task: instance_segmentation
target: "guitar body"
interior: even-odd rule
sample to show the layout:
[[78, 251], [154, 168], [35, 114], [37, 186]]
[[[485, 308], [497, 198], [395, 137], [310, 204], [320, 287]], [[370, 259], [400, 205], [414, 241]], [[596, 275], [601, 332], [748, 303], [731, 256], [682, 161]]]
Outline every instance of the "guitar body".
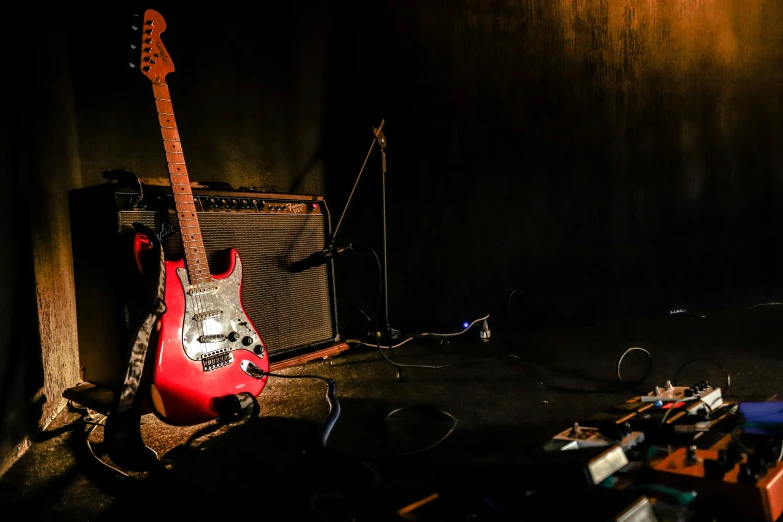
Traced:
[[155, 414], [167, 423], [174, 425], [193, 425], [217, 418], [219, 413], [215, 406], [215, 400], [243, 392], [258, 396], [264, 388], [267, 377], [251, 376], [246, 370], [249, 363], [264, 371], [268, 370], [268, 360], [263, 342], [244, 309], [241, 300], [242, 265], [238, 252], [232, 248], [229, 252], [229, 268], [222, 274], [212, 276], [210, 282], [197, 285], [190, 285], [184, 260], [166, 262], [165, 304], [167, 308], [160, 321], [150, 379], [150, 403]]

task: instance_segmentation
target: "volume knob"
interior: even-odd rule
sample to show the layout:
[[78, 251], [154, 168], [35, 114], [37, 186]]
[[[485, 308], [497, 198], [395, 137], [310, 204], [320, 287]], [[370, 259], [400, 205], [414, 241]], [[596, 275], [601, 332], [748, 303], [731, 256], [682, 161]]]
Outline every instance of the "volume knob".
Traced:
[[253, 338], [249, 336], [245, 336], [242, 340], [242, 344], [246, 346], [249, 346], [253, 344], [254, 342]]
[[233, 331], [228, 334], [228, 340], [232, 342], [235, 342], [239, 340], [240, 338], [240, 336], [238, 332]]

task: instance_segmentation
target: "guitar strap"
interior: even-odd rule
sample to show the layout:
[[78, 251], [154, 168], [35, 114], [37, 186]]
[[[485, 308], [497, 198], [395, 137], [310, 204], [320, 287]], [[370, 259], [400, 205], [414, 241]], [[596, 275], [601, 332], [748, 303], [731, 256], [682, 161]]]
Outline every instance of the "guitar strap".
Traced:
[[[165, 262], [163, 249], [154, 232], [145, 226], [135, 222], [134, 253], [138, 267], [141, 270], [141, 241], [146, 240], [148, 246], [144, 248], [151, 257], [156, 257], [156, 262], [147, 263], [147, 270], [142, 270], [142, 275], [146, 284], [141, 285], [144, 293], [151, 293], [151, 285], [156, 282], [153, 304], [137, 331], [131, 347], [128, 366], [125, 377], [112, 410], [106, 419], [104, 437], [108, 455], [117, 465], [127, 470], [140, 471], [160, 467], [161, 463], [158, 459], [157, 453], [144, 443], [141, 432], [142, 400], [137, 394], [143, 378], [146, 356], [153, 330], [157, 322], [166, 310], [164, 297], [165, 289]], [[145, 300], [151, 296], [143, 295]]]
[[146, 235], [151, 244], [153, 253], [157, 255], [156, 273], [151, 276], [157, 278], [157, 286], [152, 309], [142, 323], [135, 337], [131, 350], [128, 368], [114, 413], [122, 413], [130, 409], [140, 385], [144, 369], [146, 356], [151, 336], [157, 322], [166, 311], [165, 298], [165, 262], [163, 249], [154, 232], [145, 226], [135, 222], [133, 225], [137, 232]]

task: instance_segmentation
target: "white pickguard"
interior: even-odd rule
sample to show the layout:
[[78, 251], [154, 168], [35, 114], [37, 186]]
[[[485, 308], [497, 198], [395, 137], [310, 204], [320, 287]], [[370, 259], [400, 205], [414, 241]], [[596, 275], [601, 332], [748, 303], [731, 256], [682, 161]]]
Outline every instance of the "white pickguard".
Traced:
[[[205, 370], [212, 369], [213, 361], [215, 367], [224, 366], [232, 361], [231, 351], [238, 349], [246, 349], [255, 352], [260, 358], [265, 356], [263, 344], [242, 309], [240, 298], [240, 287], [242, 279], [242, 267], [240, 257], [236, 255], [234, 270], [224, 279], [214, 279], [206, 285], [191, 286], [186, 268], [177, 268], [177, 274], [183, 287], [186, 305], [182, 331], [182, 345], [187, 356], [194, 361], [202, 360], [205, 364]], [[208, 361], [211, 367], [206, 367]]]

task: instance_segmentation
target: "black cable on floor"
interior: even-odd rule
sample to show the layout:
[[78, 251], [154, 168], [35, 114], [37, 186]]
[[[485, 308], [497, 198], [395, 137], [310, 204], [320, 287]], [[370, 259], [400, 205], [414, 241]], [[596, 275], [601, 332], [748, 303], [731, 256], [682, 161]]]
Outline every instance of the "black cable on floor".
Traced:
[[[618, 380], [627, 388], [638, 392], [637, 386], [644, 384], [646, 380], [652, 372], [653, 364], [653, 357], [649, 351], [644, 348], [636, 346], [632, 346], [625, 350], [618, 359], [616, 366], [616, 373]], [[633, 352], [640, 352], [645, 354], [649, 360], [649, 364], [645, 373], [641, 378], [635, 381], [626, 381], [622, 376], [621, 369], [622, 371], [622, 364], [626, 356]]]
[[726, 379], [726, 384], [725, 388], [722, 388], [722, 396], [729, 396], [729, 392], [731, 383], [731, 377], [729, 372], [721, 364], [714, 360], [707, 358], [694, 358], [687, 361], [680, 366], [676, 372], [673, 380], [674, 386], [678, 385], [680, 373], [687, 366], [696, 362], [706, 362], [718, 367], [724, 374]]
[[292, 375], [271, 373], [267, 371], [261, 370], [261, 374], [279, 378], [285, 378], [316, 379], [325, 381], [327, 384], [326, 398], [329, 405], [329, 412], [322, 425], [322, 429], [319, 438], [320, 445], [325, 448], [327, 447], [328, 439], [339, 418], [341, 411], [341, 407], [336, 395], [336, 383], [333, 379], [316, 375]]

